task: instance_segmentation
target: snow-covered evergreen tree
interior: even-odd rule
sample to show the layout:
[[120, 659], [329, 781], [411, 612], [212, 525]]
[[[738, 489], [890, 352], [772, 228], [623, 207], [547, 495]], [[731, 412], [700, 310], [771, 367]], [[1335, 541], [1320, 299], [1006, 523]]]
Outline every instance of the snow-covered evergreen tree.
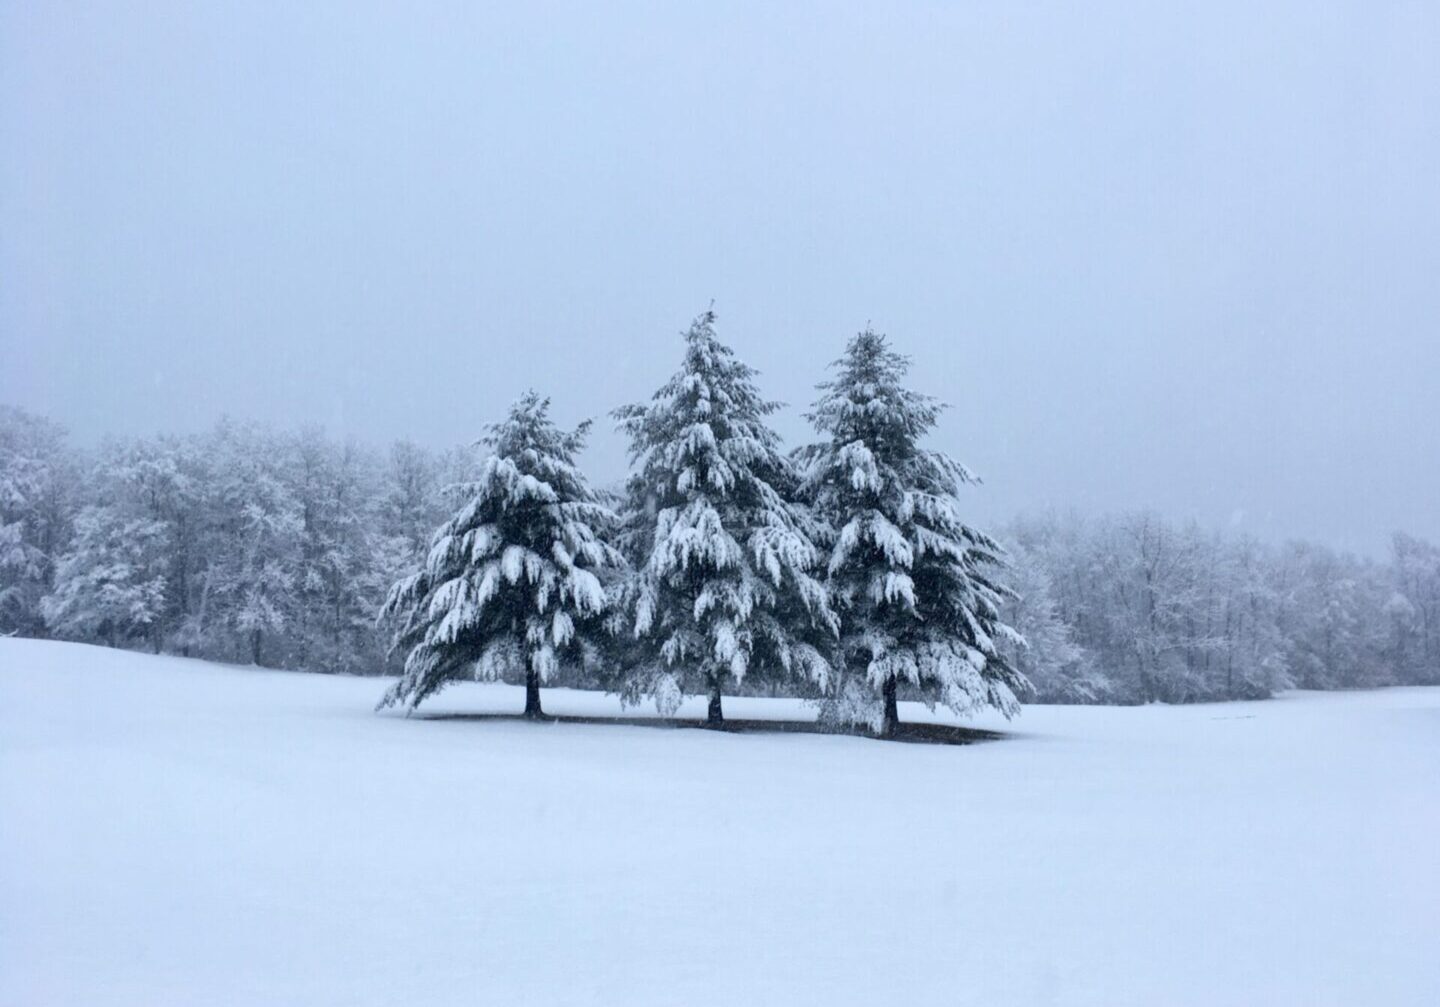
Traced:
[[[839, 651], [842, 679], [835, 693], [853, 709], [845, 718], [878, 724], [881, 735], [894, 735], [898, 721], [897, 694], [902, 682], [928, 703], [940, 702], [960, 714], [992, 706], [1011, 716], [1019, 710], [1015, 692], [1024, 682], [997, 646], [999, 639], [1016, 636], [1001, 620], [999, 607], [1011, 593], [995, 579], [1002, 551], [992, 539], [962, 522], [957, 490], [974, 479], [966, 469], [945, 454], [920, 447], [920, 440], [934, 427], [941, 407], [936, 401], [902, 386], [909, 360], [891, 350], [884, 337], [868, 329], [852, 339], [808, 417], [827, 440], [796, 453], [805, 471], [805, 494], [831, 531], [827, 538], [829, 587], [841, 624]], [[873, 707], [861, 717], [855, 690], [867, 690]]]
[[765, 418], [779, 406], [760, 397], [755, 382], [756, 373], [715, 337], [713, 310], [697, 316], [686, 335], [682, 366], [646, 403], [626, 406], [615, 412], [621, 430], [630, 436], [634, 473], [627, 486], [624, 543], [637, 570], [625, 601], [629, 631], [640, 651], [623, 690], [628, 701], [650, 694], [663, 712], [672, 712], [685, 693], [709, 693], [709, 720], [723, 720], [721, 694], [726, 680], [739, 681], [755, 670], [824, 686], [830, 668], [817, 644], [835, 630], [824, 587], [810, 572], [818, 556], [805, 528], [805, 516], [793, 500], [794, 474]]
[[493, 449], [460, 510], [434, 533], [424, 566], [392, 587], [381, 614], [399, 621], [395, 644], [408, 650], [403, 675], [381, 700], [380, 707], [402, 703], [412, 708], [450, 682], [473, 677], [488, 680], [519, 676], [526, 682], [526, 716], [541, 716], [540, 685], [558, 673], [564, 660], [581, 659], [599, 628], [609, 599], [601, 575], [625, 562], [606, 537], [616, 518], [590, 488], [574, 462], [589, 429], [588, 421], [572, 432], [560, 431], [548, 417], [549, 401], [531, 392], [516, 403], [505, 420], [491, 426], [483, 441]]

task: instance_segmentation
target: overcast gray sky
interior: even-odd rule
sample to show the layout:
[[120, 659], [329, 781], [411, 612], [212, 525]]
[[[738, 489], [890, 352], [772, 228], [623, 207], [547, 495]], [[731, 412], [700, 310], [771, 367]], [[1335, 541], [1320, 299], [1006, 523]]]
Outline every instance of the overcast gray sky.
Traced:
[[1440, 6], [1434, 3], [916, 4], [593, 5], [388, 3], [83, 4], [0, 2], [0, 400], [54, 416], [80, 437], [200, 429], [224, 412], [281, 424], [318, 421], [335, 433], [377, 442], [405, 436], [438, 446], [466, 441], [528, 385], [553, 395], [560, 419], [600, 418], [587, 462], [600, 482], [622, 474], [625, 450], [603, 413], [649, 394], [678, 362], [678, 331], [714, 298], [722, 335], [763, 372], [763, 390], [794, 405], [777, 422], [791, 442], [806, 434], [800, 410], [848, 335], [870, 320], [915, 360], [914, 384], [954, 404], [936, 440], [987, 479], [970, 500], [985, 521], [1052, 505], [1093, 511], [1143, 506], [1278, 538], [1292, 533], [1377, 552], [1395, 527], [1440, 538]]

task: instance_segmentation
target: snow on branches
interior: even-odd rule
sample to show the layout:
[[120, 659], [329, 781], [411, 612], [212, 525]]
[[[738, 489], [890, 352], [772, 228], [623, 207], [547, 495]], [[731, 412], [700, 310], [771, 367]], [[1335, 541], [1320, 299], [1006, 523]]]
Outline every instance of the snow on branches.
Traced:
[[807, 532], [809, 519], [794, 500], [795, 476], [766, 420], [779, 406], [760, 397], [752, 370], [715, 336], [713, 310], [698, 315], [686, 335], [682, 367], [645, 403], [616, 410], [620, 429], [630, 437], [634, 473], [627, 487], [623, 542], [637, 570], [624, 598], [629, 630], [637, 643], [636, 672], [628, 676], [623, 692], [630, 701], [652, 695], [662, 712], [673, 711], [684, 692], [709, 692], [711, 720], [721, 720], [720, 692], [724, 680], [740, 681], [757, 669], [823, 688], [831, 670], [822, 649], [837, 627], [824, 586], [811, 572], [819, 558]]
[[493, 449], [476, 480], [466, 488], [464, 506], [435, 532], [424, 565], [392, 587], [381, 614], [399, 621], [395, 644], [409, 649], [403, 674], [379, 705], [416, 705], [454, 679], [522, 677], [527, 685], [527, 715], [540, 715], [539, 686], [557, 673], [564, 660], [583, 656], [589, 633], [598, 628], [609, 601], [601, 573], [624, 562], [605, 537], [615, 517], [590, 488], [574, 462], [589, 428], [588, 421], [571, 433], [558, 429], [548, 417], [549, 401], [532, 392], [516, 403], [505, 420], [491, 426], [483, 442]]
[[1000, 618], [1000, 606], [1011, 594], [992, 573], [1002, 564], [998, 543], [962, 522], [956, 493], [961, 485], [977, 481], [969, 471], [945, 454], [920, 447], [919, 441], [934, 427], [942, 405], [902, 385], [909, 361], [888, 348], [885, 337], [867, 329], [851, 340], [834, 379], [819, 386], [823, 394], [807, 417], [827, 440], [795, 453], [803, 472], [803, 491], [823, 529], [832, 602], [841, 621], [839, 652], [842, 680], [822, 718], [877, 725], [882, 734], [893, 733], [897, 718], [897, 690], [902, 682], [931, 704], [939, 701], [959, 714], [992, 706], [1011, 716], [1019, 710], [1014, 691], [1024, 682], [996, 643], [1019, 638]]

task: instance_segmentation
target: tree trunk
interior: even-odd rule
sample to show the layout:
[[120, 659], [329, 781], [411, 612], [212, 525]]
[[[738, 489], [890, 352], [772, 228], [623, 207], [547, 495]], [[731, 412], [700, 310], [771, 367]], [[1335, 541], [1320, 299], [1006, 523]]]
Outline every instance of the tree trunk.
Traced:
[[262, 642], [262, 631], [258, 629], [254, 629], [251, 635], [251, 648], [252, 664], [256, 666], [260, 665]]
[[524, 714], [526, 718], [537, 719], [543, 717], [540, 696], [540, 677], [537, 671], [531, 669], [526, 672], [526, 700]]
[[886, 738], [893, 738], [896, 734], [899, 726], [897, 692], [897, 680], [893, 677], [889, 677], [885, 682], [882, 688], [883, 702], [883, 712], [880, 736]]
[[723, 723], [721, 684], [721, 679], [719, 675], [710, 675], [709, 680], [709, 702], [707, 720], [708, 724], [718, 724]]

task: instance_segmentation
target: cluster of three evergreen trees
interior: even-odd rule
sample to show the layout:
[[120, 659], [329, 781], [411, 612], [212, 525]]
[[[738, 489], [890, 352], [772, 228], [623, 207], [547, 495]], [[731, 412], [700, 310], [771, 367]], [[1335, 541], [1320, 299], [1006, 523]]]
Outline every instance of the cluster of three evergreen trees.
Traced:
[[382, 614], [398, 620], [396, 644], [408, 650], [404, 674], [380, 703], [416, 705], [453, 679], [525, 677], [527, 715], [540, 715], [539, 689], [567, 660], [600, 668], [627, 701], [652, 696], [663, 714], [672, 714], [685, 694], [709, 694], [709, 720], [720, 721], [724, 685], [757, 673], [802, 682], [822, 698], [822, 718], [836, 724], [863, 724], [885, 736], [896, 733], [900, 688], [961, 713], [989, 705], [1013, 714], [1020, 680], [996, 643], [1010, 632], [999, 616], [1008, 591], [991, 576], [1001, 561], [996, 543], [961, 520], [955, 491], [973, 477], [948, 456], [919, 446], [941, 410], [935, 400], [902, 387], [908, 362], [869, 329], [852, 339], [808, 418], [825, 439], [787, 456], [765, 419], [778, 408], [755, 388], [756, 373], [715, 337], [713, 312], [705, 312], [689, 328], [682, 368], [645, 404], [623, 407], [614, 416], [631, 439], [633, 472], [618, 516], [586, 482], [574, 462], [589, 427], [563, 432], [548, 418], [548, 401], [531, 392], [484, 439], [493, 451], [460, 511], [436, 532], [424, 567], [393, 587]]

